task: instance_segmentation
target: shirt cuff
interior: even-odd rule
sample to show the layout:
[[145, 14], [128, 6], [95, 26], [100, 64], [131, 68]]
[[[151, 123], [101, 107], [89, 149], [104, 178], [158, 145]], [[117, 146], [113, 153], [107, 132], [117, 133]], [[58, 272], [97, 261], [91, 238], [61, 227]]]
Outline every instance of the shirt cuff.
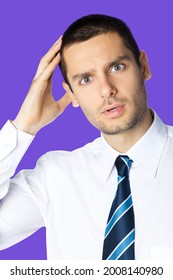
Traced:
[[0, 133], [0, 199], [1, 199], [7, 194], [9, 187], [10, 182], [10, 178], [14, 175], [16, 169], [21, 159], [25, 153], [34, 138], [34, 136], [21, 131], [16, 129], [10, 121], [7, 121], [7, 122], [1, 130]]
[[30, 145], [33, 140], [35, 136], [31, 135], [27, 133], [16, 129], [10, 121], [7, 121], [5, 125], [3, 127], [0, 132], [0, 162], [4, 160], [7, 157], [13, 152], [15, 151], [15, 153], [18, 159], [22, 157]]

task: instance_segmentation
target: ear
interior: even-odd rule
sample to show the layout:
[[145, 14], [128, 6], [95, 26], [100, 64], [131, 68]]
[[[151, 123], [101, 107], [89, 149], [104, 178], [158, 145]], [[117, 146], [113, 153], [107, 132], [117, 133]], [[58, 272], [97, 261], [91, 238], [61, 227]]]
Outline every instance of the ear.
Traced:
[[64, 89], [69, 95], [71, 99], [72, 105], [72, 106], [76, 108], [77, 107], [79, 107], [79, 104], [74, 94], [71, 90], [69, 86], [66, 82], [63, 82], [62, 85]]
[[141, 51], [139, 58], [140, 62], [140, 66], [144, 80], [148, 80], [150, 79], [152, 75], [151, 74], [150, 68], [149, 66], [147, 57], [145, 52], [143, 51]]

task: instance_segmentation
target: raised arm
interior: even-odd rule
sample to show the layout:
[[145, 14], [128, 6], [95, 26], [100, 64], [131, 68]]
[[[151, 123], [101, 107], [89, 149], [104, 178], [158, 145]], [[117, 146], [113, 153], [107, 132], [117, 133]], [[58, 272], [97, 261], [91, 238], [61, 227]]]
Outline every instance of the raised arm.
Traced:
[[55, 69], [60, 61], [60, 56], [59, 52], [61, 47], [62, 37], [60, 37], [45, 55], [41, 60], [34, 78], [28, 93], [25, 99], [17, 116], [13, 122], [14, 126], [18, 129], [33, 135], [35, 135], [40, 129], [48, 124], [58, 117], [71, 102], [70, 97], [67, 92], [59, 101], [55, 101], [52, 94], [52, 76]]
[[[54, 71], [60, 60], [60, 56], [61, 38], [56, 42], [41, 60], [34, 78], [28, 93], [17, 116], [13, 122], [13, 126], [9, 120], [0, 132], [0, 250], [12, 245], [28, 236], [41, 227], [45, 225], [45, 218], [48, 198], [43, 194], [47, 187], [45, 176], [47, 168], [45, 166], [45, 159], [41, 160], [34, 170], [28, 170], [22, 171], [12, 179], [9, 179], [13, 176], [17, 166], [28, 147], [32, 141], [34, 135], [44, 126], [51, 122], [62, 113], [71, 101], [67, 93], [59, 100], [55, 101], [52, 94], [52, 76]], [[39, 196], [34, 194], [39, 192]], [[41, 203], [42, 207], [39, 206]]]

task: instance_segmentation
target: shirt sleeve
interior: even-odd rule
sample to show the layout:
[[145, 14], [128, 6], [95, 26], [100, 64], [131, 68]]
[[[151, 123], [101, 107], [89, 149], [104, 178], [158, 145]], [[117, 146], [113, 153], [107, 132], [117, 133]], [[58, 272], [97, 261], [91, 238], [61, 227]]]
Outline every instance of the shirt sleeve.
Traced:
[[13, 176], [18, 165], [23, 156], [34, 138], [35, 137], [31, 135], [16, 129], [9, 120], [1, 130], [0, 133], [0, 199], [1, 199], [7, 194], [9, 186], [9, 179]]
[[[13, 179], [9, 179], [13, 176], [17, 166], [34, 137], [24, 132], [18, 130], [8, 121], [0, 132], [0, 250], [4, 249], [17, 243], [33, 233], [41, 227], [44, 226], [44, 220], [41, 212], [39, 203], [42, 203], [42, 197], [38, 189], [39, 185], [43, 186], [42, 179], [40, 175], [44, 173], [42, 164], [38, 164], [35, 170], [27, 170], [19, 172]], [[39, 202], [37, 198], [41, 199]]]

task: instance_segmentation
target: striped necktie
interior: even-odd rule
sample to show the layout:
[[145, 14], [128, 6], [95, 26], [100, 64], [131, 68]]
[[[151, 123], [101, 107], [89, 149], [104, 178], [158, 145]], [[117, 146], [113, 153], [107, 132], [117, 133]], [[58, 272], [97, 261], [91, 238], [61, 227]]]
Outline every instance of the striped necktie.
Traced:
[[134, 215], [132, 199], [130, 188], [129, 179], [129, 171], [132, 161], [128, 156], [121, 155], [116, 158], [115, 164], [118, 174], [118, 183], [117, 192], [112, 204], [112, 206], [109, 215], [105, 232], [104, 244], [103, 249], [103, 260], [131, 260], [135, 259], [134, 250], [135, 231], [134, 226]]

